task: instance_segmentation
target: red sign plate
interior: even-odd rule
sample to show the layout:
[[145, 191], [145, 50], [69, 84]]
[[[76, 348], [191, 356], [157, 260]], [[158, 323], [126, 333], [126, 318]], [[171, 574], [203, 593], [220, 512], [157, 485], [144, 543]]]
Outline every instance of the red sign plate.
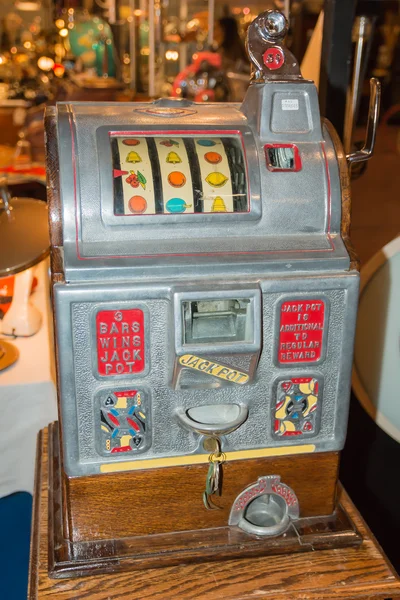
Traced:
[[144, 315], [142, 310], [138, 309], [114, 310], [100, 311], [96, 316], [97, 359], [99, 375], [104, 376], [126, 375], [143, 371], [145, 367], [144, 344]]
[[286, 301], [281, 306], [279, 336], [278, 361], [283, 364], [290, 363], [316, 362], [321, 358], [324, 327], [325, 309], [325, 304], [323, 300], [307, 300]]

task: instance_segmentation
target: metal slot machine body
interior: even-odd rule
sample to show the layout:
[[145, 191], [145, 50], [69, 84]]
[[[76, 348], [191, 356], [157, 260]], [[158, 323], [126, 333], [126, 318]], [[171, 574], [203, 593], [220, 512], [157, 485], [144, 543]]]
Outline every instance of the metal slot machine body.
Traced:
[[60, 428], [52, 427], [51, 513], [52, 535], [49, 569], [56, 578], [100, 570], [130, 568], [256, 554], [299, 551], [308, 542], [313, 549], [331, 544], [359, 544], [359, 537], [335, 500], [339, 454], [345, 440], [359, 276], [347, 248], [347, 166], [337, 136], [328, 123], [321, 123], [315, 85], [301, 77], [295, 58], [280, 44], [286, 26], [279, 12], [261, 14], [249, 29], [248, 50], [254, 66], [253, 79], [242, 106], [226, 104], [203, 105], [166, 99], [147, 104], [61, 103], [46, 116], [52, 245], [53, 294], [57, 351]]

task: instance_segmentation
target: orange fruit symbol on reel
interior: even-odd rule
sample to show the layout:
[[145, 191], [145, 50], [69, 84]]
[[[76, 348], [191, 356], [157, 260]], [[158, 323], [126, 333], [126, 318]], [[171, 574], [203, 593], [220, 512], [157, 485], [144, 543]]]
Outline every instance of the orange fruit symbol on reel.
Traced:
[[184, 174], [182, 172], [176, 171], [172, 171], [168, 176], [168, 181], [171, 186], [176, 187], [180, 187], [184, 186], [186, 182], [186, 178]]
[[221, 162], [222, 158], [222, 157], [219, 153], [215, 152], [207, 152], [204, 156], [205, 159], [208, 163], [213, 164], [217, 164]]
[[124, 145], [131, 146], [135, 146], [140, 144], [140, 142], [138, 139], [126, 138], [128, 139], [123, 139], [122, 142]]
[[147, 201], [141, 196], [137, 195], [132, 197], [131, 197], [128, 203], [129, 208], [132, 213], [144, 213], [147, 207]]

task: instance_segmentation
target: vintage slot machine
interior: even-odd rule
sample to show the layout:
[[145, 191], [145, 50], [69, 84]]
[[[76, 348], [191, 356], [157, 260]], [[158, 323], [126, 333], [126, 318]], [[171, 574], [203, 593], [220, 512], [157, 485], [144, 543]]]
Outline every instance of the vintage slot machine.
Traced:
[[346, 433], [359, 277], [356, 259], [349, 244], [349, 187], [347, 163], [367, 158], [372, 151], [379, 98], [379, 84], [373, 82], [367, 141], [363, 150], [346, 157], [332, 125], [320, 118], [316, 87], [302, 77], [296, 60], [282, 43], [288, 26], [281, 12], [267, 11], [254, 20], [249, 29], [247, 49], [254, 68], [244, 104], [196, 104], [186, 100], [164, 99], [149, 103], [62, 103], [48, 109], [46, 117], [54, 309], [58, 376], [59, 423], [52, 426], [50, 440], [50, 573], [58, 578], [92, 572], [275, 553], [286, 553], [360, 543], [360, 537], [336, 499], [339, 457]]

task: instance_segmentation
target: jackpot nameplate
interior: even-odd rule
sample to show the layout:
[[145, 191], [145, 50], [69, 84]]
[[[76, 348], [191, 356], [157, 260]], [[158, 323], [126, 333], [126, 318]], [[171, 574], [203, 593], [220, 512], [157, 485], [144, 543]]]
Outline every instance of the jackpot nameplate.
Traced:
[[283, 302], [280, 308], [279, 342], [278, 353], [278, 363], [314, 362], [318, 361], [322, 355], [322, 351], [325, 317], [325, 304], [323, 300], [299, 300]]
[[179, 358], [179, 363], [184, 367], [200, 371], [208, 375], [217, 377], [224, 380], [243, 385], [249, 381], [249, 375], [247, 374], [212, 361], [190, 354], [185, 354]]
[[142, 372], [145, 367], [144, 324], [144, 315], [142, 310], [138, 309], [128, 310], [109, 310], [97, 312], [96, 319], [97, 361], [98, 374], [102, 376], [115, 376]]

